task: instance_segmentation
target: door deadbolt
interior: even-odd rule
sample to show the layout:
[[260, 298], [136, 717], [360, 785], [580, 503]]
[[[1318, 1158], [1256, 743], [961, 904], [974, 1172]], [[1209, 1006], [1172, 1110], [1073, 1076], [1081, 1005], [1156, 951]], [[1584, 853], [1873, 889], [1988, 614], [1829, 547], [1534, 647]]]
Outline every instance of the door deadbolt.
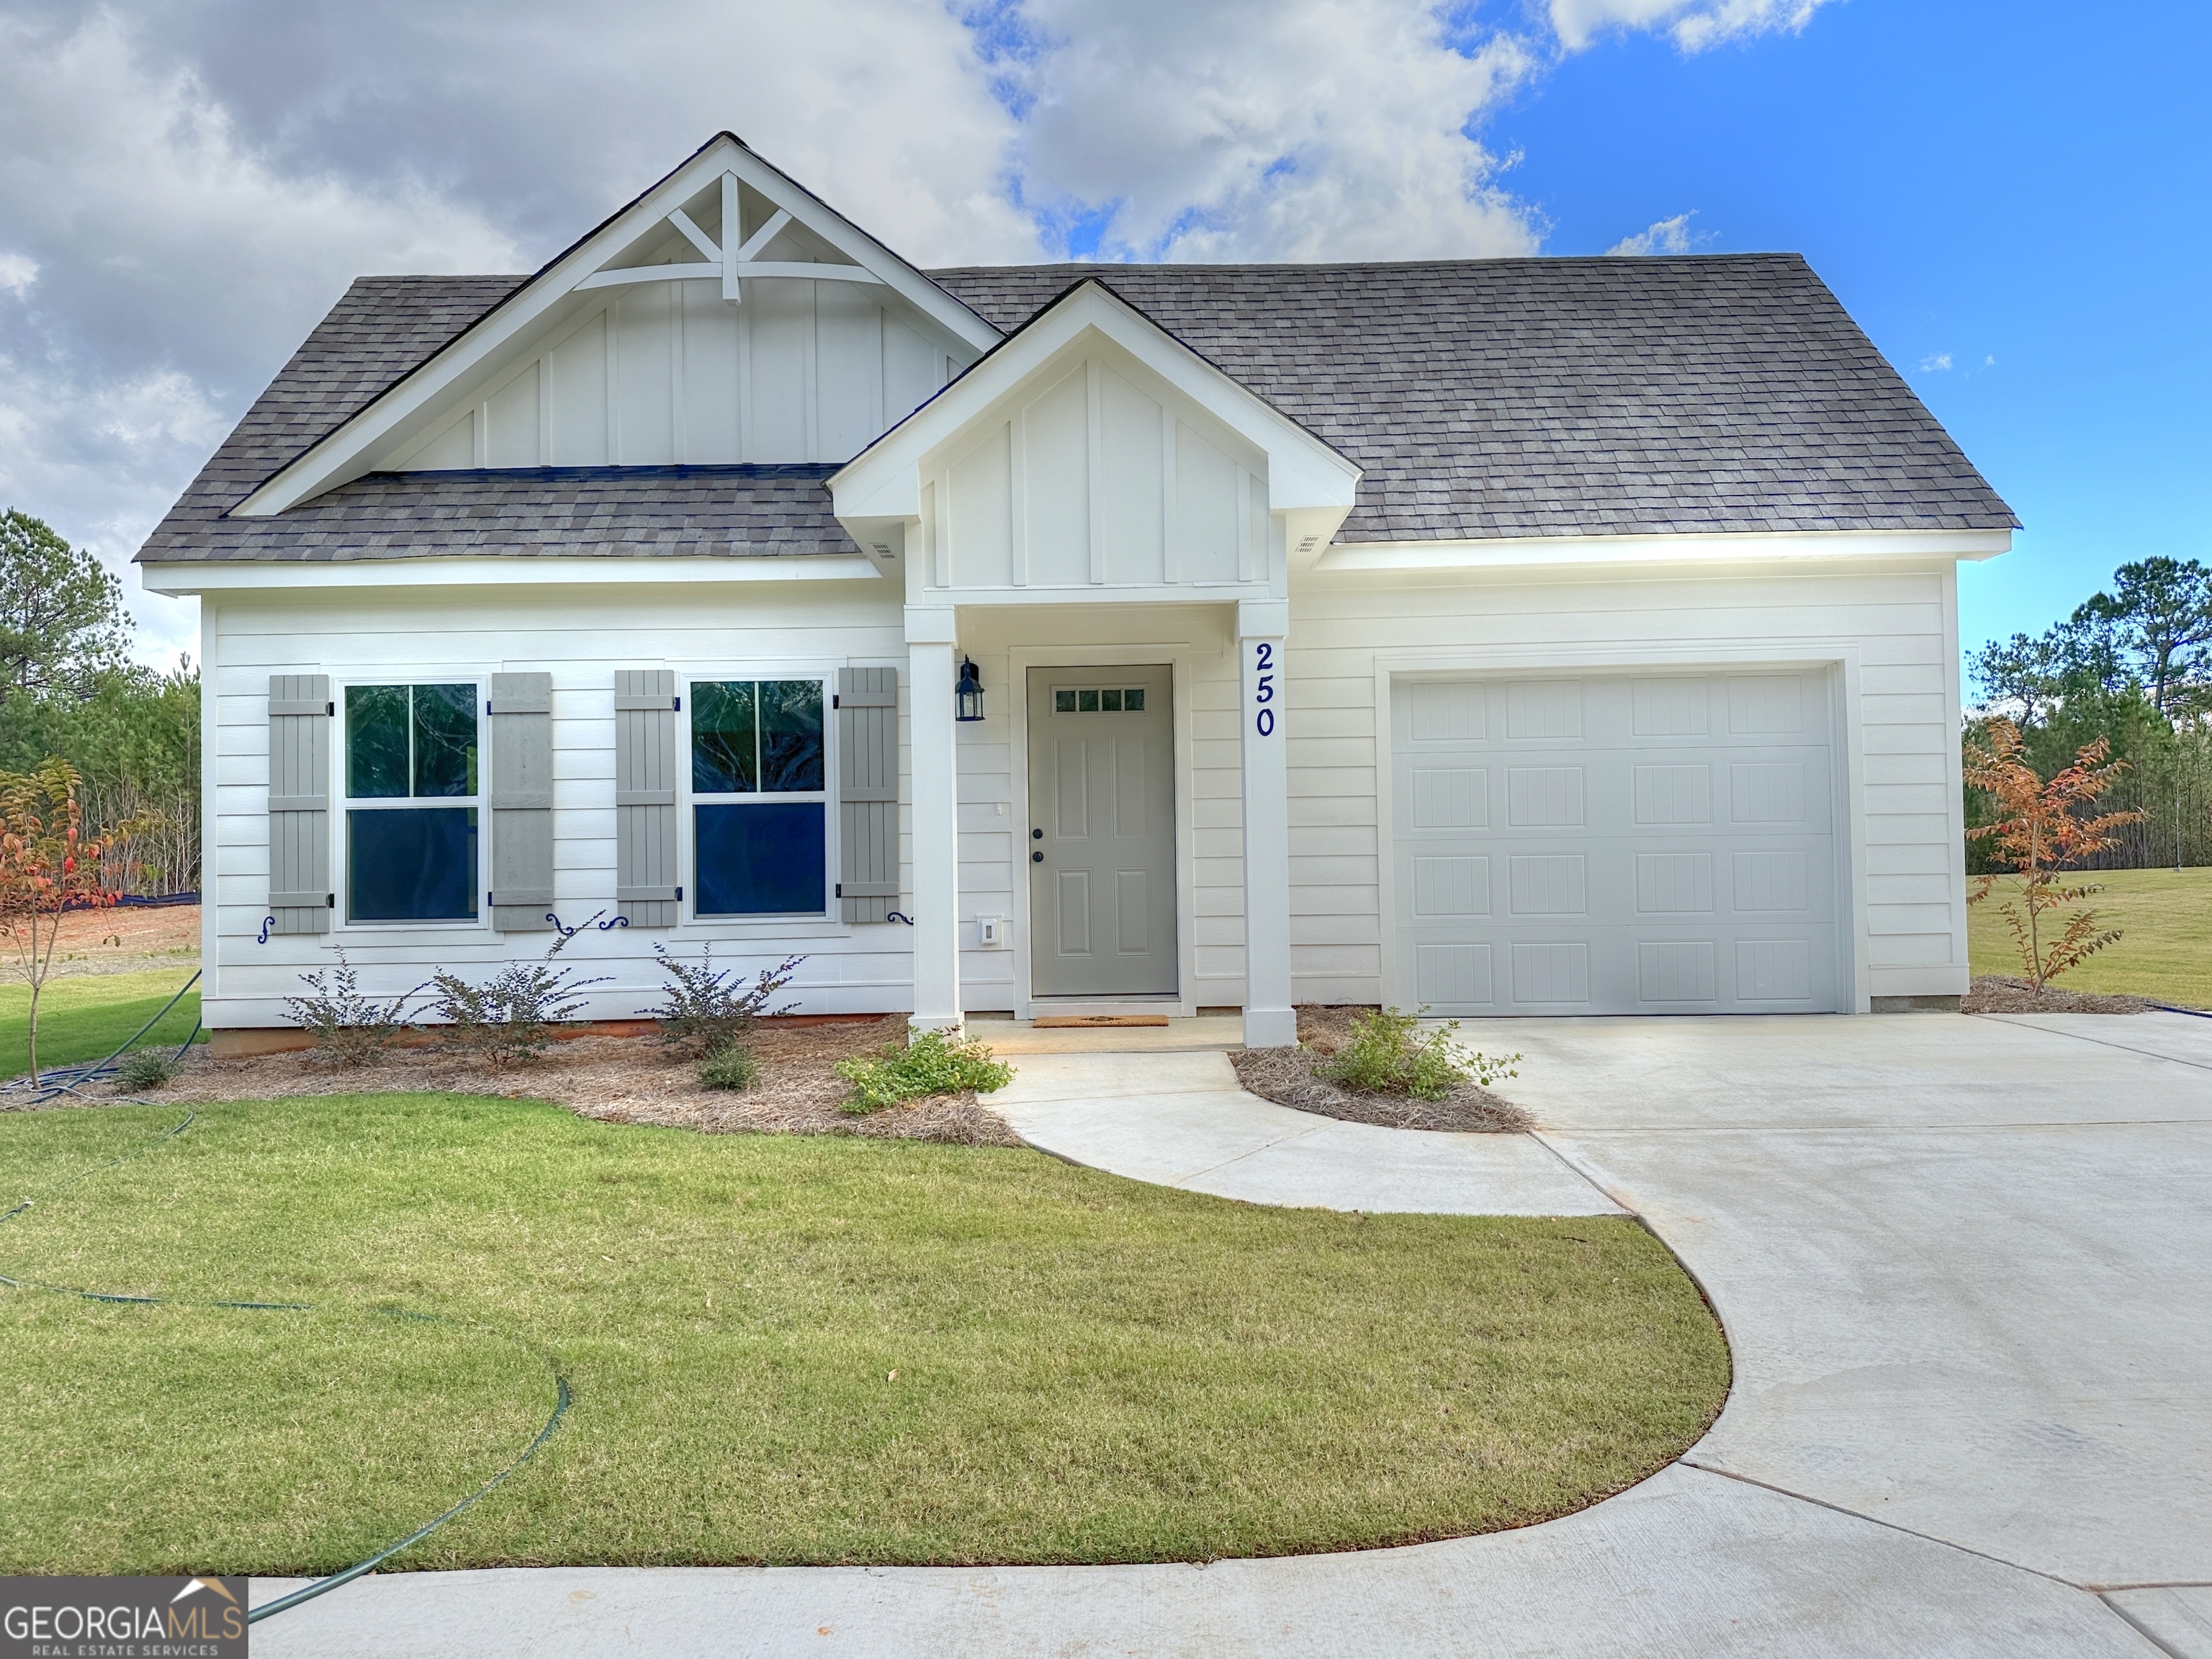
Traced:
[[1032, 839], [1042, 839], [1043, 832], [1041, 828], [1032, 828]]

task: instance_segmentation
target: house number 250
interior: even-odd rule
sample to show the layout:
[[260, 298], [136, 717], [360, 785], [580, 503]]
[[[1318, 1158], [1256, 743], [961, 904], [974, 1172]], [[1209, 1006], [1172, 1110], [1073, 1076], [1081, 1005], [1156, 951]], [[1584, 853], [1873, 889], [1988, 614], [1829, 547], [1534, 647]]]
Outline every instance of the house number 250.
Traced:
[[1275, 697], [1274, 678], [1274, 647], [1271, 641], [1255, 641], [1255, 678], [1254, 701], [1258, 707], [1255, 717], [1255, 731], [1262, 737], [1273, 735], [1276, 726], [1275, 712], [1272, 706]]

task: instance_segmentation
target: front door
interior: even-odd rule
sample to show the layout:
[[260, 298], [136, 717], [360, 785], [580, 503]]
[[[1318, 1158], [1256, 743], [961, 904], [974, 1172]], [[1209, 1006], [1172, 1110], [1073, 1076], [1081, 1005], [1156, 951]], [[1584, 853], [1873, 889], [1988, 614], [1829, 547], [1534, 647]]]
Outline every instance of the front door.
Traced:
[[1033, 996], [1086, 998], [1175, 995], [1178, 990], [1170, 668], [1160, 665], [1075, 669], [1034, 668], [1029, 672], [1030, 857]]

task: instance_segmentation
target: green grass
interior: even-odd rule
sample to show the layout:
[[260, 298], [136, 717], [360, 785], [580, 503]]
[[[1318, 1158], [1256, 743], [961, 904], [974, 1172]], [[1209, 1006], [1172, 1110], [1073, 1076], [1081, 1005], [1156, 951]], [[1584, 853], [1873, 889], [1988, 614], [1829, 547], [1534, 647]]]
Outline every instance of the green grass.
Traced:
[[[2056, 982], [2067, 989], [2135, 994], [2191, 1007], [2212, 1008], [2212, 868], [2086, 872], [2079, 879], [2105, 888], [2088, 902], [2107, 925], [2121, 928], [2122, 939]], [[2011, 888], [2002, 878], [1990, 898], [1968, 908], [1970, 957], [1973, 973], [2024, 976], [2026, 970], [1998, 908]]]
[[[726, 1136], [587, 1122], [544, 1103], [485, 1097], [392, 1095], [216, 1105], [181, 1136], [57, 1192], [57, 1184], [159, 1133], [182, 1109], [125, 1107], [0, 1115], [0, 1206], [52, 1194], [0, 1229], [0, 1273], [52, 1283], [182, 1298], [311, 1301], [313, 1314], [103, 1304], [0, 1285], [0, 1571], [325, 1571], [372, 1552], [474, 1488], [529, 1441], [552, 1403], [542, 1344], [573, 1381], [575, 1407], [532, 1464], [399, 1564], [976, 1563], [1192, 1559], [1383, 1545], [1522, 1524], [1573, 1509], [1656, 1470], [1701, 1433], [1724, 1398], [1729, 1363], [1716, 1321], [1664, 1249], [1629, 1220], [1377, 1217], [1258, 1207], [1125, 1181], [1030, 1152], [832, 1138]], [[380, 1316], [397, 1307], [484, 1322], [484, 1330]]]
[[[70, 975], [49, 981], [40, 998], [40, 1060], [42, 1068], [95, 1060], [104, 1057], [155, 1014], [194, 971], [188, 967], [126, 974]], [[28, 1069], [28, 987], [19, 981], [0, 984], [0, 1079], [19, 1077]], [[143, 1041], [180, 1045], [199, 1018], [199, 993], [196, 986]]]

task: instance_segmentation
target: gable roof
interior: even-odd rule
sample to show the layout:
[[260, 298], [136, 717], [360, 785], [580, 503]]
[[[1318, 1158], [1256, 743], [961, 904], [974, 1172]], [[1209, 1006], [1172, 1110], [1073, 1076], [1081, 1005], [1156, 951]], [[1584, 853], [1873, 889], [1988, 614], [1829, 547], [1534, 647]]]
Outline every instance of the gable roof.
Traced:
[[1800, 256], [1755, 254], [1664, 258], [1526, 258], [1336, 265], [1071, 265], [938, 270], [927, 274], [1009, 332], [1072, 283], [1094, 275], [1212, 362], [1338, 447], [1363, 468], [1358, 500], [1339, 542], [1628, 534], [2007, 529], [2014, 516]]
[[[1364, 473], [1339, 542], [1744, 532], [1996, 530], [2015, 526], [2011, 512], [1798, 255], [1764, 254], [1644, 258], [1528, 259], [1345, 265], [1063, 265], [955, 269], [927, 273], [955, 297], [1007, 333], [1086, 276], [1097, 276], [1185, 343], [1360, 465]], [[527, 276], [360, 278], [284, 367], [143, 546], [140, 561], [299, 560], [494, 550], [580, 553], [665, 550], [675, 501], [610, 488], [588, 514], [567, 510], [585, 471], [644, 481], [633, 468], [370, 476], [275, 516], [245, 520], [229, 510], [515, 292]], [[828, 492], [776, 468], [660, 469], [726, 486], [685, 505], [687, 550], [848, 552], [854, 548], [831, 516]], [[383, 527], [342, 527], [356, 506]]]

